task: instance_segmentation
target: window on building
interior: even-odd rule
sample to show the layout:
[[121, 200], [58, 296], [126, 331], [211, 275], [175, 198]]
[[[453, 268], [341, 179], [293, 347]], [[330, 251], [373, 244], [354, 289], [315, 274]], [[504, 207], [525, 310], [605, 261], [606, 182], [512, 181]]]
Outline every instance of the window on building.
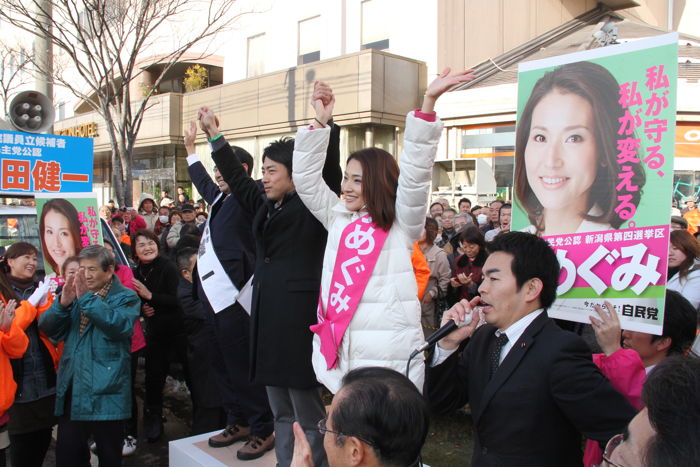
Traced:
[[321, 25], [320, 16], [314, 17], [303, 20], [298, 23], [298, 53], [297, 64], [300, 65], [313, 62], [320, 60], [321, 30]]
[[479, 177], [487, 181], [483, 186], [503, 190], [507, 193], [512, 189], [513, 183], [514, 159], [515, 125], [511, 124], [488, 124], [484, 125], [475, 125], [462, 128], [461, 143], [461, 159], [472, 159], [477, 162], [474, 181]]
[[361, 34], [362, 49], [369, 49], [384, 50], [389, 48], [389, 35], [388, 28], [390, 15], [389, 2], [386, 0], [364, 0], [361, 5], [361, 25], [362, 29]]
[[265, 51], [265, 34], [264, 33], [248, 38], [247, 51], [247, 77], [252, 77], [260, 75], [264, 73]]

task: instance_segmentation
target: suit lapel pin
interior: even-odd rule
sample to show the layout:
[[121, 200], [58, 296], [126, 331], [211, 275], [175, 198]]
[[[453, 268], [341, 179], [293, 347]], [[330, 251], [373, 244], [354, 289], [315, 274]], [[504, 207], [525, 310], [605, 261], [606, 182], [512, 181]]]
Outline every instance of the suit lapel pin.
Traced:
[[526, 343], [525, 342], [521, 342], [520, 346], [522, 347], [520, 348], [524, 348], [526, 347]]

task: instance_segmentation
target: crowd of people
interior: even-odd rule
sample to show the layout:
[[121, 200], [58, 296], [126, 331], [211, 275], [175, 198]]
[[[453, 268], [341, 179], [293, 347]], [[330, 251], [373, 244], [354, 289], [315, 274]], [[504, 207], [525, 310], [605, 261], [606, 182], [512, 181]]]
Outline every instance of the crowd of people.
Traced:
[[[473, 79], [471, 72], [451, 74], [448, 68], [428, 86], [421, 108], [408, 113], [401, 162], [377, 147], [351, 153], [344, 168], [340, 166], [340, 127], [333, 122], [334, 92], [327, 84], [315, 82], [311, 103], [315, 118], [295, 136], [273, 142], [262, 152], [262, 179], [252, 179], [254, 159], [247, 151], [226, 141], [213, 110], [203, 106], [184, 133], [189, 175], [202, 200], [194, 204], [181, 186], [175, 199], [163, 190], [159, 201], [145, 193], [136, 208], [117, 208], [112, 201], [99, 210], [131, 264], [117, 264], [113, 245], [81, 247], [75, 208], [59, 199], [47, 202], [39, 218], [44, 255], [54, 272], [36, 282], [38, 250], [27, 241], [9, 246], [0, 264], [0, 374], [0, 467], [8, 450], [12, 467], [41, 466], [57, 424], [56, 465], [88, 466], [91, 448], [104, 466], [121, 465], [122, 456], [134, 453], [139, 439], [155, 442], [163, 437], [163, 390], [168, 373], [186, 382], [192, 401], [191, 434], [216, 432], [207, 442], [215, 449], [243, 441], [235, 456], [242, 461], [255, 459], [274, 449], [279, 466], [365, 465], [418, 466], [431, 415], [469, 408], [474, 422], [473, 465], [498, 466], [691, 466], [700, 453], [699, 363], [693, 353], [700, 303], [700, 258], [694, 200], [688, 200], [684, 216], [673, 217], [663, 332], [660, 336], [621, 329], [620, 320], [609, 301], [573, 333], [546, 315], [556, 296], [560, 268], [555, 254], [541, 235], [554, 230], [557, 210], [545, 200], [529, 232], [511, 232], [511, 202], [496, 199], [482, 206], [462, 197], [453, 208], [445, 197], [429, 201], [433, 163], [443, 128], [433, 109], [436, 101], [450, 86]], [[427, 353], [408, 358], [431, 334], [451, 320], [461, 325]], [[211, 177], [194, 150], [198, 130], [206, 135], [216, 167]], [[145, 393], [142, 412], [137, 409], [135, 383], [141, 357], [145, 358]], [[576, 218], [587, 223], [606, 206], [596, 200], [596, 208]], [[334, 395], [329, 410], [325, 408], [321, 387]], [[585, 327], [596, 342], [581, 339]]]

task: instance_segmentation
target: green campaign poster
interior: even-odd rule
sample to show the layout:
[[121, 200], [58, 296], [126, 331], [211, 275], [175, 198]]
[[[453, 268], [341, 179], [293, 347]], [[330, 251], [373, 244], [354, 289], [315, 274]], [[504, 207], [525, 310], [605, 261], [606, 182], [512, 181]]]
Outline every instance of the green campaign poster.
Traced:
[[52, 272], [58, 277], [62, 276], [61, 268], [66, 259], [76, 255], [85, 247], [91, 245], [103, 245], [102, 234], [96, 199], [93, 193], [60, 193], [61, 197], [56, 197], [52, 195], [36, 193], [36, 205], [40, 239], [44, 260], [45, 270], [48, 277]]
[[545, 238], [556, 252], [562, 269], [556, 302], [548, 312], [552, 317], [587, 323], [595, 305], [607, 300], [613, 304], [625, 329], [661, 334], [667, 267], [675, 134], [678, 34], [666, 35], [520, 64], [518, 80], [518, 114], [516, 136], [512, 229], [528, 231]]

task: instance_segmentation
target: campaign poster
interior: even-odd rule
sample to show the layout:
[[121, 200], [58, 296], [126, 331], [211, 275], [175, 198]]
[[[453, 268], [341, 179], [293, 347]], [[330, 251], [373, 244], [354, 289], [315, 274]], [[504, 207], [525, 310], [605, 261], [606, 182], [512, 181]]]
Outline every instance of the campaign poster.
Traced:
[[0, 130], [0, 194], [15, 194], [79, 192], [92, 192], [93, 170], [93, 138], [87, 138], [40, 134]]
[[551, 317], [587, 323], [595, 305], [607, 300], [613, 304], [624, 329], [656, 334], [662, 331], [667, 270], [675, 133], [678, 39], [677, 33], [520, 64], [518, 81], [518, 115], [515, 153], [513, 230], [529, 231], [546, 239], [555, 251], [562, 270], [555, 304], [547, 311]]
[[96, 198], [92, 193], [65, 193], [58, 197], [38, 192], [35, 196], [40, 240], [44, 261], [45, 270], [47, 275], [62, 277], [62, 266], [66, 259], [76, 255], [86, 246], [103, 244], [102, 234]]

